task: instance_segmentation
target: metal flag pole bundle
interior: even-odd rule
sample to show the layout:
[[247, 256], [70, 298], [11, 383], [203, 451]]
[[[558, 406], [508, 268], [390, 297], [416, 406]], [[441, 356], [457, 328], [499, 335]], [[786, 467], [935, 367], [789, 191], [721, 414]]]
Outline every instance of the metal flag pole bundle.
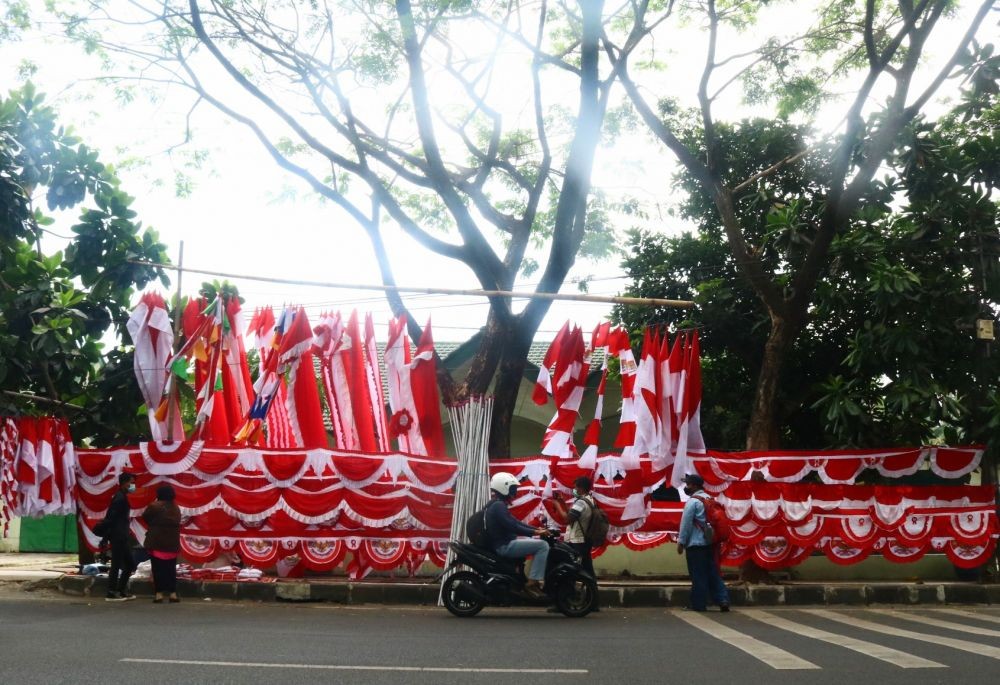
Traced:
[[[488, 491], [489, 475], [488, 442], [492, 415], [493, 397], [474, 397], [459, 405], [448, 408], [458, 466], [455, 484], [450, 540], [466, 542], [465, 523], [468, 517], [485, 505], [489, 496]], [[445, 569], [454, 561], [454, 550], [448, 549]], [[443, 603], [439, 595], [439, 606]]]

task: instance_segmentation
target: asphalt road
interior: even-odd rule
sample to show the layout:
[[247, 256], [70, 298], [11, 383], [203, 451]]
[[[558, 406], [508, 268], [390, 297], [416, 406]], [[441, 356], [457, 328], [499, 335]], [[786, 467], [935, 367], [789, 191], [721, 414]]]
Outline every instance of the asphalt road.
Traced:
[[745, 685], [794, 683], [908, 685], [916, 683], [995, 683], [1000, 669], [1000, 608], [970, 607], [886, 609], [812, 608], [735, 609], [729, 614], [695, 614], [663, 609], [609, 609], [577, 621], [537, 610], [487, 610], [473, 619], [458, 619], [436, 608], [229, 603], [190, 600], [177, 605], [153, 605], [147, 600], [116, 604], [57, 596], [26, 596], [21, 593], [0, 596], [0, 680], [4, 685], [74, 683], [296, 683], [383, 683], [416, 684], [523, 682], [560, 684], [733, 683]]

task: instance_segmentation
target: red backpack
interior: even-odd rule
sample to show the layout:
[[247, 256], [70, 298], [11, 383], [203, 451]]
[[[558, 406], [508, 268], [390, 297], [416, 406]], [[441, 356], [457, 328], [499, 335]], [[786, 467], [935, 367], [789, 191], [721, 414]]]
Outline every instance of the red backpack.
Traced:
[[703, 531], [709, 544], [720, 544], [725, 543], [730, 539], [731, 527], [723, 506], [713, 498], [705, 494], [695, 496], [704, 504], [706, 517], [708, 524], [708, 529]]

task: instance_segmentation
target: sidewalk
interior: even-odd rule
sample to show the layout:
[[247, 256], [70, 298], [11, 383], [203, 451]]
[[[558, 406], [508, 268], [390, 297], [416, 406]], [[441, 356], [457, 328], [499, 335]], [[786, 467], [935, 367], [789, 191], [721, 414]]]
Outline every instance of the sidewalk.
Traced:
[[[786, 581], [775, 585], [752, 585], [728, 583], [733, 606], [922, 604], [1000, 604], [1000, 584], [982, 584], [955, 582], [804, 582]], [[433, 605], [437, 604], [438, 586], [431, 577], [411, 578], [374, 578], [356, 582], [342, 577], [313, 577], [302, 579], [282, 579], [266, 582], [178, 581], [179, 595], [184, 598], [252, 601], [329, 602], [350, 605], [366, 604]], [[76, 555], [0, 553], [0, 584], [20, 585], [25, 590], [50, 589], [72, 596], [103, 597], [106, 591], [106, 576], [76, 576]], [[600, 584], [600, 604], [609, 607], [681, 607], [689, 603], [689, 583], [683, 579], [632, 579], [603, 579]], [[133, 578], [131, 590], [140, 597], [152, 597], [151, 581], [147, 578]]]
[[73, 554], [19, 553], [0, 553], [0, 582], [23, 582], [50, 579], [58, 580], [63, 574], [77, 571], [77, 556]]

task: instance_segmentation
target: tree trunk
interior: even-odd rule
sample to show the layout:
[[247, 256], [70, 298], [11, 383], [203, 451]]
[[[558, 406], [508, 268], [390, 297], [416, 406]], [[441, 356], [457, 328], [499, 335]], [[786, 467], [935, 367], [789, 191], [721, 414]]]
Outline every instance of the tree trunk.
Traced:
[[[511, 439], [512, 421], [524, 372], [527, 362], [527, 356], [534, 333], [534, 328], [523, 324], [508, 344], [504, 346], [497, 372], [494, 390], [494, 405], [489, 444], [489, 458], [505, 458], [511, 456]], [[530, 331], [522, 330], [531, 327]]]
[[779, 442], [777, 408], [777, 399], [784, 361], [802, 326], [772, 312], [771, 317], [772, 324], [764, 350], [760, 372], [756, 387], [746, 446], [748, 450], [763, 450], [776, 448]]

